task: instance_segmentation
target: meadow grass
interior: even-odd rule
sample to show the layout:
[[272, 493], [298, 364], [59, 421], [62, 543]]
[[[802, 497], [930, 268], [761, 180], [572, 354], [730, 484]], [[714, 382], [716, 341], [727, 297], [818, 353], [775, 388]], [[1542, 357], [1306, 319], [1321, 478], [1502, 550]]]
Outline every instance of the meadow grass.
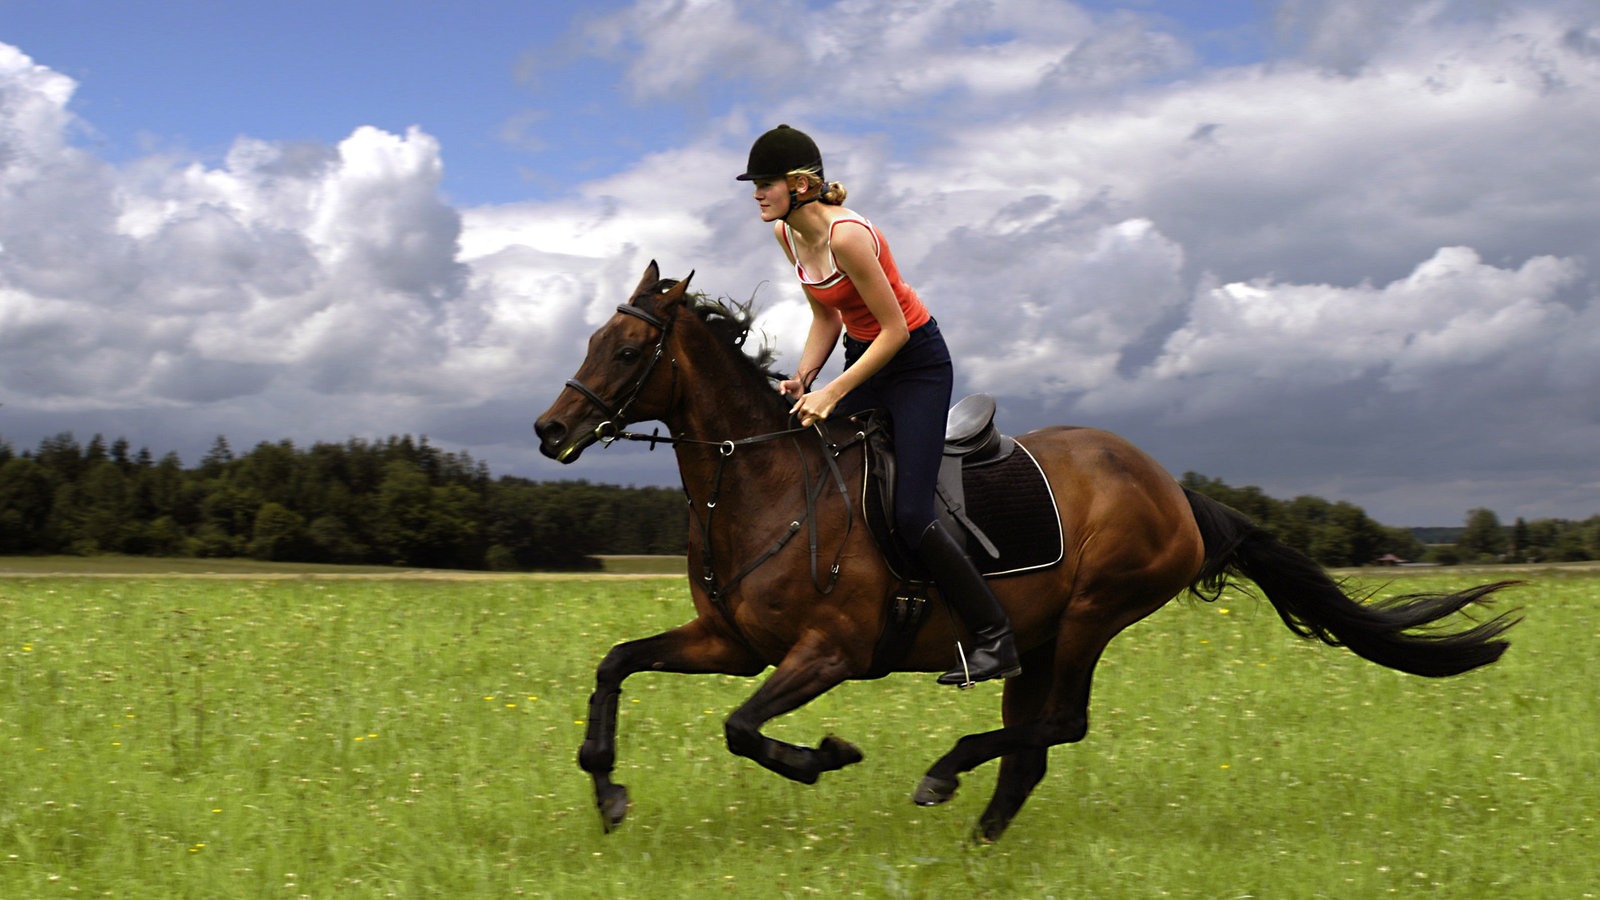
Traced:
[[[721, 721], [756, 685], [744, 678], [638, 675], [624, 686], [616, 779], [629, 785], [635, 806], [618, 832], [602, 835], [586, 778], [574, 765], [594, 667], [612, 643], [676, 626], [690, 613], [682, 577], [327, 577], [306, 573], [209, 577], [0, 577], [0, 897], [689, 897], [1148, 897], [1596, 897], [1591, 847], [1600, 835], [1594, 728], [1600, 709], [1587, 669], [1600, 628], [1600, 575], [1544, 570], [1513, 595], [1527, 616], [1502, 662], [1461, 678], [1432, 681], [1403, 676], [1289, 634], [1268, 605], [1231, 592], [1215, 604], [1179, 600], [1117, 638], [1099, 667], [1088, 739], [1051, 752], [1052, 770], [999, 845], [973, 845], [967, 835], [993, 784], [994, 765], [970, 773], [953, 803], [923, 810], [907, 799], [922, 772], [962, 734], [998, 726], [998, 685], [957, 693], [916, 674], [845, 685], [767, 728], [771, 736], [811, 745], [830, 731], [859, 745], [867, 760], [809, 787], [790, 783], [724, 751]], [[1457, 588], [1472, 580], [1450, 572], [1398, 577], [1394, 590]]]

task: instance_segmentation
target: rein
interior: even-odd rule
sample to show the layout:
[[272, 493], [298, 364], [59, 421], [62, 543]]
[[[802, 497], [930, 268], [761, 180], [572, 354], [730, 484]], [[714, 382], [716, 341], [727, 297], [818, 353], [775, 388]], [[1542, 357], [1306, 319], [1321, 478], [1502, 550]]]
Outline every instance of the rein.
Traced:
[[[653, 452], [658, 443], [670, 446], [692, 445], [717, 448], [718, 459], [704, 516], [684, 483], [683, 491], [699, 529], [702, 547], [702, 581], [710, 599], [734, 633], [750, 648], [726, 601], [733, 588], [775, 556], [805, 527], [808, 532], [812, 585], [822, 596], [833, 592], [841, 573], [840, 561], [854, 526], [855, 517], [848, 486], [836, 458], [845, 450], [868, 439], [867, 428], [840, 445], [831, 442], [820, 423], [737, 439], [711, 440], [661, 434], [657, 428], [648, 435], [630, 431], [618, 424], [642, 391], [664, 355], [673, 321], [624, 303], [616, 311], [639, 319], [657, 328], [662, 335], [639, 378], [615, 407], [574, 377], [565, 384], [593, 403], [607, 417], [592, 432], [604, 448], [619, 440], [647, 442]], [[792, 520], [784, 534], [765, 551], [724, 582], [719, 582], [715, 572], [712, 545], [713, 519], [720, 500], [723, 478], [728, 463], [739, 449], [791, 437], [801, 465], [806, 509], [801, 518]], [[819, 567], [819, 545], [817, 505], [828, 484], [829, 473], [846, 507], [846, 529], [830, 564], [825, 585]], [[815, 433], [819, 439], [826, 471], [819, 471], [813, 485], [812, 469], [798, 438], [803, 433]], [[678, 365], [674, 358], [672, 364], [675, 379]]]

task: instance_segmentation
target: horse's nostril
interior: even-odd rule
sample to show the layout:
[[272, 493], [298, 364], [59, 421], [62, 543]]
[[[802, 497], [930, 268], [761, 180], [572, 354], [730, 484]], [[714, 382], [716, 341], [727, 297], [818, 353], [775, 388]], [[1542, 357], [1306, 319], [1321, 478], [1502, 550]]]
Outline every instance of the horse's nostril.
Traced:
[[534, 430], [544, 444], [549, 445], [557, 444], [564, 439], [567, 431], [566, 427], [558, 421], [539, 421], [534, 424]]

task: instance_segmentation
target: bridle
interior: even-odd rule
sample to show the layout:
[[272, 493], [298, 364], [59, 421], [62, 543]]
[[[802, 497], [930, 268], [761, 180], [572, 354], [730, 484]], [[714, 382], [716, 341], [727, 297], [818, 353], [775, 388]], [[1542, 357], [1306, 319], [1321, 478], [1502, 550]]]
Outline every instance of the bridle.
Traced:
[[[619, 305], [616, 312], [636, 318], [660, 330], [661, 336], [638, 379], [615, 406], [574, 377], [565, 383], [599, 409], [606, 418], [592, 432], [604, 447], [620, 439], [648, 442], [652, 451], [657, 443], [705, 445], [717, 448], [719, 458], [703, 514], [684, 484], [684, 492], [700, 530], [704, 551], [702, 580], [709, 598], [741, 641], [750, 646], [727, 605], [727, 595], [733, 587], [774, 556], [804, 527], [808, 532], [813, 585], [821, 595], [831, 593], [840, 576], [840, 560], [855, 522], [846, 481], [836, 459], [845, 449], [867, 440], [867, 429], [842, 444], [834, 444], [820, 423], [737, 439], [707, 440], [685, 436], [635, 433], [624, 430], [624, 415], [641, 393], [664, 356], [674, 320], [628, 304]], [[813, 433], [821, 439], [826, 472], [818, 472], [815, 483], [804, 454], [800, 454], [806, 510], [768, 549], [724, 582], [716, 577], [710, 552], [713, 517], [719, 503], [726, 465], [740, 447], [770, 442], [787, 437], [795, 438], [804, 433]], [[820, 569], [816, 511], [821, 494], [831, 479], [846, 506], [846, 533], [824, 575]], [[672, 363], [675, 376], [678, 369], [675, 358]]]
[[[730, 456], [741, 446], [766, 442], [811, 431], [826, 436], [820, 425], [794, 428], [737, 439], [705, 440], [682, 436], [663, 436], [658, 432], [646, 435], [624, 430], [623, 416], [639, 396], [664, 356], [674, 319], [662, 317], [627, 303], [616, 307], [617, 312], [637, 318], [658, 329], [661, 336], [639, 377], [615, 407], [598, 393], [575, 378], [568, 379], [565, 384], [585, 398], [602, 412], [606, 418], [592, 432], [605, 447], [620, 439], [649, 442], [653, 451], [656, 444], [697, 444], [717, 447], [724, 457]], [[678, 371], [675, 358], [672, 362], [674, 374]], [[835, 451], [842, 448], [834, 446]]]
[[628, 304], [621, 304], [616, 307], [617, 312], [637, 318], [658, 329], [661, 336], [639, 377], [615, 408], [596, 392], [575, 378], [566, 380], [566, 385], [584, 397], [600, 409], [606, 418], [594, 429], [594, 436], [605, 446], [628, 433], [622, 431], [623, 417], [631, 405], [635, 402], [664, 355], [673, 320], [665, 319], [650, 312]]

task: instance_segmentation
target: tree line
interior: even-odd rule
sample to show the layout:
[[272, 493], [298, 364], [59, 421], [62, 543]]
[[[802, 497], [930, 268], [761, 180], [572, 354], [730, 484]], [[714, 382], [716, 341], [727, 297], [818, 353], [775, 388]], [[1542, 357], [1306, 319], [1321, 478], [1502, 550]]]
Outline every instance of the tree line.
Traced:
[[120, 554], [189, 557], [247, 557], [265, 560], [496, 570], [583, 569], [598, 567], [595, 554], [681, 554], [688, 543], [685, 501], [681, 490], [656, 487], [618, 487], [578, 481], [542, 483], [515, 477], [492, 478], [486, 466], [464, 453], [447, 452], [408, 435], [297, 447], [289, 441], [265, 442], [237, 456], [221, 436], [196, 467], [186, 468], [174, 452], [158, 458], [119, 439], [109, 444], [99, 435], [83, 446], [68, 433], [43, 440], [36, 450], [19, 453], [0, 441], [0, 554]]
[[1469, 511], [1462, 529], [1452, 545], [1435, 549], [1434, 558], [1443, 564], [1510, 562], [1562, 562], [1600, 559], [1600, 515], [1577, 521], [1550, 518], [1530, 520], [1518, 517], [1509, 525], [1503, 525], [1495, 512], [1486, 508], [1476, 508]]
[[[0, 439], [0, 555], [111, 554], [188, 557], [246, 557], [264, 560], [496, 570], [591, 569], [604, 554], [683, 554], [690, 523], [682, 492], [677, 488], [611, 486], [580, 481], [540, 482], [509, 476], [495, 478], [467, 453], [448, 452], [408, 435], [297, 447], [290, 441], [265, 442], [237, 455], [222, 436], [195, 467], [185, 467], [175, 452], [156, 458], [148, 450], [97, 435], [84, 445], [65, 432], [20, 453]], [[1539, 520], [1503, 526], [1489, 509], [1473, 509], [1451, 545], [1425, 545], [1414, 529], [1384, 527], [1352, 504], [1305, 497], [1277, 501], [1253, 486], [1239, 488], [1190, 472], [1180, 482], [1244, 513], [1291, 545], [1327, 566], [1367, 565], [1386, 557], [1437, 562], [1600, 560], [1600, 515], [1584, 521]]]
[[1235, 488], [1189, 471], [1180, 479], [1184, 486], [1238, 509], [1285, 542], [1329, 567], [1369, 565], [1390, 558], [1400, 561], [1451, 565], [1462, 563], [1561, 562], [1600, 559], [1600, 515], [1580, 521], [1560, 519], [1516, 520], [1512, 526], [1503, 526], [1494, 511], [1479, 507], [1468, 512], [1464, 525], [1458, 528], [1390, 528], [1371, 520], [1361, 508], [1345, 502], [1332, 502], [1306, 495], [1286, 501], [1270, 498], [1255, 486]]

